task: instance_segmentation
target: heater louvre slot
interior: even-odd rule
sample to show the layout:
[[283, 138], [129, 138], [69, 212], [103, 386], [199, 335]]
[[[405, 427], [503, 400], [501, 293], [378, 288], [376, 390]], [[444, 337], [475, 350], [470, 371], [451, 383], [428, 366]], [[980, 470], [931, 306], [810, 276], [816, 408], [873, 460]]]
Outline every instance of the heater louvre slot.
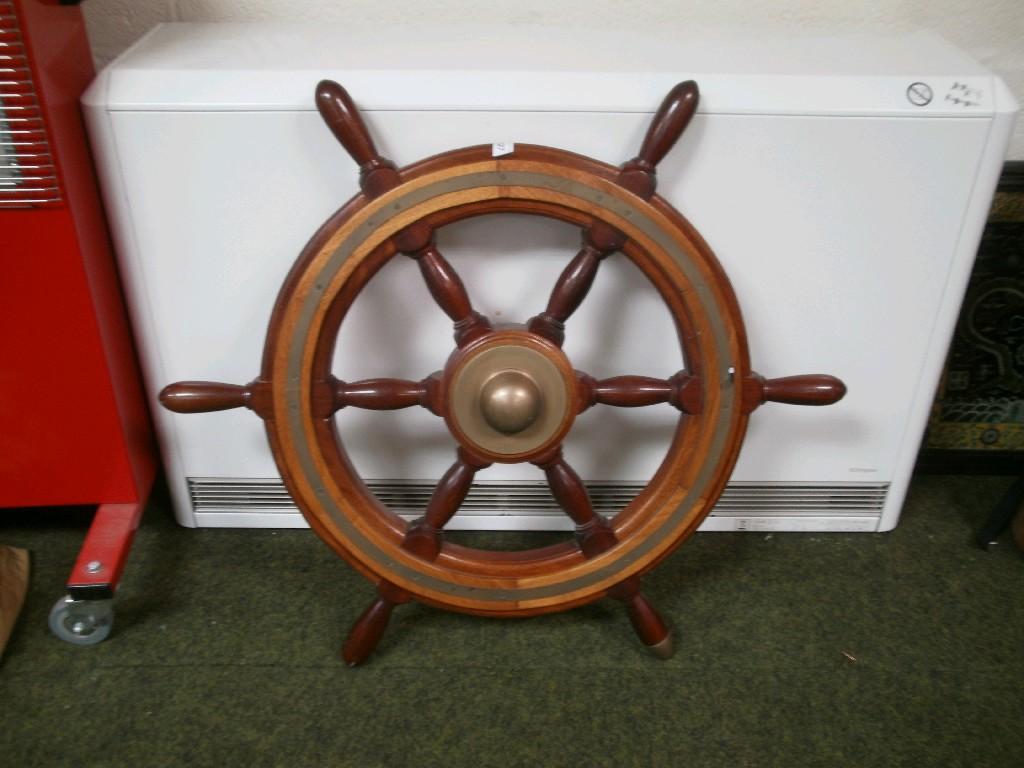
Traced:
[[[748, 517], [783, 515], [791, 516], [832, 514], [877, 516], [885, 505], [889, 483], [759, 483], [735, 482], [728, 485], [711, 514]], [[192, 478], [187, 479], [191, 501], [195, 513], [293, 512], [297, 510], [282, 482], [274, 479], [228, 478]], [[460, 510], [461, 516], [562, 515], [544, 482], [480, 482], [474, 484]], [[371, 480], [366, 484], [381, 502], [398, 513], [412, 515], [423, 513], [435, 485], [426, 481]], [[611, 517], [628, 504], [644, 487], [643, 483], [594, 482], [587, 485], [595, 511]]]
[[63, 196], [59, 178], [56, 174], [48, 136], [43, 120], [19, 23], [12, 4], [0, 2], [0, 208], [37, 207], [61, 203]]

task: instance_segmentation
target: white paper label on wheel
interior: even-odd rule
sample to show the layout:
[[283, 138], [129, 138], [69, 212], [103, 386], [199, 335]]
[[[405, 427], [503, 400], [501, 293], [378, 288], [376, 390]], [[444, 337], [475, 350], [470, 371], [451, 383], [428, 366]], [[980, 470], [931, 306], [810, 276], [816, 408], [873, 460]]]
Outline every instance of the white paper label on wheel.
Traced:
[[492, 144], [492, 157], [497, 157], [514, 153], [515, 145], [513, 142], [497, 142]]

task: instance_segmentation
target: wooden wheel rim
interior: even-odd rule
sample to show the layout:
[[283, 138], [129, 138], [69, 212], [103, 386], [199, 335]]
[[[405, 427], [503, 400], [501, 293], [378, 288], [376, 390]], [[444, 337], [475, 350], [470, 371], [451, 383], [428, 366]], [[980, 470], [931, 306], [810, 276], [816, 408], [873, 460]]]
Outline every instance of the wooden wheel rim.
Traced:
[[[401, 185], [373, 199], [360, 194], [325, 223], [303, 251], [278, 296], [265, 348], [262, 378], [270, 382], [274, 400], [266, 425], [273, 452], [290, 493], [317, 535], [372, 580], [386, 579], [424, 602], [474, 613], [513, 615], [556, 610], [600, 598], [615, 584], [651, 569], [694, 531], [720, 494], [734, 464], [746, 425], [741, 383], [749, 369], [742, 318], [727, 279], [707, 245], [681, 215], [656, 196], [646, 201], [614, 183], [616, 168], [568, 152], [519, 145], [511, 158], [490, 158], [488, 146], [452, 151], [403, 170]], [[703, 404], [700, 414], [681, 418], [670, 449], [649, 485], [612, 523], [620, 544], [587, 560], [573, 544], [510, 553], [472, 550], [446, 543], [435, 561], [419, 558], [400, 547], [406, 525], [377, 501], [350, 464], [331, 418], [319, 414], [315, 393], [329, 374], [333, 341], [349, 306], [366, 283], [395, 250], [388, 238], [418, 220], [441, 224], [478, 214], [511, 211], [534, 213], [581, 224], [601, 219], [629, 237], [623, 250], [658, 288], [677, 324], [689, 371], [701, 377]]]

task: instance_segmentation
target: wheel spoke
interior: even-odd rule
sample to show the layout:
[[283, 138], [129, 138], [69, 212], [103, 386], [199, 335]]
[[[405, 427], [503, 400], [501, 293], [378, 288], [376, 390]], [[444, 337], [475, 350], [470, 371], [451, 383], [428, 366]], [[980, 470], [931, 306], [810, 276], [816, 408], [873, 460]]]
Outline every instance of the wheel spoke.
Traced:
[[584, 245], [560, 275], [551, 293], [545, 311], [531, 319], [528, 324], [529, 331], [542, 336], [561, 346], [564, 340], [564, 324], [571, 314], [578, 308], [589, 291], [597, 274], [599, 263], [611, 251], [603, 251], [585, 239]]
[[424, 516], [410, 525], [402, 544], [405, 549], [424, 559], [431, 560], [435, 559], [441, 548], [441, 530], [456, 513], [469, 491], [476, 472], [491, 464], [479, 461], [460, 448], [456, 462], [448, 469], [436, 486], [428, 503]]
[[491, 331], [491, 323], [485, 316], [473, 310], [468, 294], [462, 281], [456, 271], [432, 243], [421, 250], [408, 254], [417, 261], [430, 293], [441, 308], [452, 320], [455, 326], [455, 340], [460, 347]]
[[438, 415], [440, 411], [439, 389], [440, 383], [440, 374], [436, 373], [418, 382], [400, 379], [379, 378], [348, 382], [333, 380], [329, 385], [330, 397], [329, 414], [346, 407], [376, 410], [394, 410], [419, 405]]
[[[564, 341], [564, 324], [585, 298], [595, 278], [600, 261], [623, 246], [626, 240], [624, 234], [606, 222], [597, 220], [583, 232], [584, 245], [560, 276], [552, 292], [546, 310], [528, 321], [529, 330], [542, 336], [561, 346]], [[679, 138], [695, 113], [699, 95], [696, 82], [686, 81], [675, 86], [663, 100], [649, 127], [637, 156], [622, 165], [616, 178], [616, 184], [645, 199], [650, 199], [657, 189], [656, 167]]]
[[461, 347], [491, 331], [491, 323], [485, 316], [473, 310], [466, 288], [457, 273], [436, 247], [432, 227], [422, 222], [418, 222], [395, 234], [394, 241], [399, 251], [417, 261], [422, 275], [432, 296], [440, 307], [454, 322], [456, 344]]
[[616, 544], [617, 540], [608, 522], [600, 515], [595, 512], [585, 486], [579, 476], [563, 458], [561, 447], [554, 454], [534, 463], [543, 470], [554, 498], [576, 525], [577, 540], [584, 555], [589, 558], [598, 555]]
[[700, 413], [702, 398], [700, 380], [681, 370], [668, 379], [629, 375], [596, 380], [585, 374], [579, 374], [579, 383], [583, 396], [584, 408], [599, 404], [621, 407], [637, 407], [668, 403], [687, 414]]
[[[417, 222], [405, 228], [393, 237], [399, 251], [417, 260], [430, 292], [442, 309], [455, 322], [455, 335], [458, 345], [462, 346], [490, 331], [491, 326], [487, 318], [473, 310], [466, 290], [459, 276], [437, 249], [433, 241], [433, 229], [425, 223]], [[360, 168], [360, 185], [366, 196], [376, 197], [397, 186], [402, 180], [393, 163], [379, 154], [355, 104], [345, 89], [336, 82], [325, 80], [319, 83], [316, 90], [316, 104], [326, 124]]]

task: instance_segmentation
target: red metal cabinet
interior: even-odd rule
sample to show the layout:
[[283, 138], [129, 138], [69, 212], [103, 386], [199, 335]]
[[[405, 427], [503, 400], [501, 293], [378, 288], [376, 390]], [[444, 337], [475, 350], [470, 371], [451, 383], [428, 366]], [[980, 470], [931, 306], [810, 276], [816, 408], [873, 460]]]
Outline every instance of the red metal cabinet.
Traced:
[[97, 504], [99, 508], [68, 582], [70, 604], [55, 607], [56, 633], [81, 642], [101, 640], [110, 626], [91, 626], [86, 606], [72, 602], [109, 600], [117, 584], [142, 507], [150, 490], [156, 466], [153, 438], [131, 336], [79, 108], [79, 98], [95, 73], [80, 9], [51, 0], [0, 0], [0, 319], [0, 507]]

